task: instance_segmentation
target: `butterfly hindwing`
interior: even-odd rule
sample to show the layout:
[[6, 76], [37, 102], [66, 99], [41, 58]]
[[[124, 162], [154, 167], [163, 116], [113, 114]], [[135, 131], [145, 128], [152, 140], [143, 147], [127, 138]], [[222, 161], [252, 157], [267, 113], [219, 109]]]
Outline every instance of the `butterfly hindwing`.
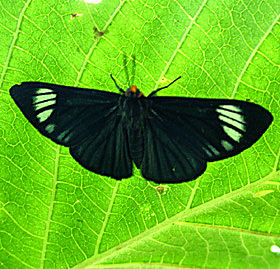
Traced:
[[122, 121], [123, 119], [114, 114], [108, 120], [104, 121], [102, 127], [99, 132], [85, 139], [78, 144], [70, 147], [70, 153], [73, 157], [76, 160], [83, 166], [89, 170], [99, 174], [113, 177], [117, 179], [126, 178], [132, 176], [132, 162], [129, 153], [127, 139], [127, 134], [125, 126]]
[[272, 115], [266, 110], [260, 106], [255, 104], [241, 101], [216, 99], [182, 98], [174, 97], [153, 97], [145, 99], [146, 115], [145, 149], [142, 166], [141, 167], [144, 178], [152, 177], [155, 181], [159, 180], [167, 182], [177, 182], [191, 180], [203, 173], [206, 168], [206, 162], [219, 160], [233, 156], [241, 152], [249, 147], [258, 140], [268, 127], [272, 121]]
[[168, 125], [169, 122], [164, 121], [167, 119], [158, 118], [158, 114], [155, 118], [146, 118], [145, 123], [146, 130], [144, 134], [144, 154], [141, 166], [141, 170], [143, 177], [159, 183], [176, 183], [194, 179], [203, 173], [206, 168], [206, 161], [195, 156], [192, 144], [176, 134], [176, 129], [173, 129], [173, 125]]
[[[123, 129], [123, 123], [118, 117], [119, 99], [123, 97], [119, 94], [95, 90], [78, 88], [35, 82], [26, 82], [19, 85], [13, 86], [10, 90], [11, 96], [28, 120], [44, 135], [59, 144], [69, 147], [71, 155], [82, 165], [86, 168], [92, 171], [118, 178], [131, 176], [132, 172], [132, 164], [129, 157], [127, 141]], [[120, 150], [110, 155], [116, 146]], [[114, 140], [114, 146], [107, 142]]]

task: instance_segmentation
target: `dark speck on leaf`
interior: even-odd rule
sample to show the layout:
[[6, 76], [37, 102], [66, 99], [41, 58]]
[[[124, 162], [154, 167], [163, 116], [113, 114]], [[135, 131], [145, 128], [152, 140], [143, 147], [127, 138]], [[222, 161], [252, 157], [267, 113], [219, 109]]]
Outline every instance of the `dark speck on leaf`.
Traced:
[[82, 15], [83, 14], [73, 13], [72, 12], [71, 17], [72, 21], [74, 18], [81, 17]]
[[95, 33], [95, 38], [98, 38], [103, 36], [104, 34], [104, 32], [100, 31], [99, 31], [97, 27], [94, 27], [93, 29]]

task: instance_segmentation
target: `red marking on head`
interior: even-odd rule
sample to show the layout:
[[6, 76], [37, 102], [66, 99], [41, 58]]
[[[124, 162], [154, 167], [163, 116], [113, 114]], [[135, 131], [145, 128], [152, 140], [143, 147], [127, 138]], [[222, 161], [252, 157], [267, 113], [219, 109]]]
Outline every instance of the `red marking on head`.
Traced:
[[137, 87], [133, 85], [132, 87], [131, 85], [130, 92], [132, 93], [136, 93]]

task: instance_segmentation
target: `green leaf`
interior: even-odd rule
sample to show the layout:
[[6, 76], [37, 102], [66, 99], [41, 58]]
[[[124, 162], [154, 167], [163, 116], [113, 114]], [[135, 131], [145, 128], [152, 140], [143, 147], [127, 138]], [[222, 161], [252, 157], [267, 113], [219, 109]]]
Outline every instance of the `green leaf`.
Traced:
[[[173, 266], [185, 268], [279, 268], [280, 255], [272, 250], [280, 246], [279, 231], [280, 225], [279, 198], [280, 176], [279, 172], [280, 94], [279, 87], [280, 67], [280, 2], [275, 0], [238, 1], [194, 0], [189, 1], [177, 0], [146, 1], [134, 0], [105, 0], [98, 4], [90, 4], [83, 1], [42, 0], [0, 0], [0, 139], [1, 231], [0, 268], [169, 268]], [[123, 65], [123, 54], [128, 56], [128, 71], [132, 68], [132, 54], [136, 55], [136, 68], [135, 84], [146, 94], [181, 75], [182, 79], [159, 94], [163, 95], [220, 98], [248, 99], [270, 110], [274, 117], [273, 123], [263, 137], [252, 147], [236, 157], [209, 164], [205, 173], [194, 182], [160, 186], [142, 179], [140, 172], [136, 169], [133, 177], [119, 181], [92, 173], [84, 169], [71, 158], [67, 148], [58, 146], [38, 133], [24, 117], [9, 95], [9, 88], [13, 85], [25, 81], [39, 81], [111, 91], [117, 91], [108, 74], [113, 73], [123, 88], [128, 87]]]

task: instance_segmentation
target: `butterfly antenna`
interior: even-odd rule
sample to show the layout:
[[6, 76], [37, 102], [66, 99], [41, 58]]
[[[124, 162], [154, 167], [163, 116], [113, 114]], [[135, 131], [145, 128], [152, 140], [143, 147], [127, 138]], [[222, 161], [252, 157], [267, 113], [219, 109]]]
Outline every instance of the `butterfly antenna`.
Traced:
[[131, 85], [135, 84], [134, 83], [135, 76], [136, 66], [136, 59], [135, 55], [132, 55], [133, 60], [132, 73], [132, 79], [131, 83], [133, 83]]
[[115, 79], [112, 75], [111, 73], [110, 76], [113, 81], [115, 85], [119, 90], [120, 92], [125, 93], [125, 91], [121, 88], [119, 87]]
[[126, 54], [124, 54], [123, 63], [124, 63], [124, 67], [127, 79], [128, 87], [131, 87], [132, 86], [130, 82], [128, 71], [127, 66], [127, 58]]
[[182, 77], [180, 76], [174, 80], [166, 86], [159, 88], [151, 92], [148, 96], [148, 97], [152, 96], [158, 92], [159, 91], [163, 89], [167, 88], [179, 79]]

